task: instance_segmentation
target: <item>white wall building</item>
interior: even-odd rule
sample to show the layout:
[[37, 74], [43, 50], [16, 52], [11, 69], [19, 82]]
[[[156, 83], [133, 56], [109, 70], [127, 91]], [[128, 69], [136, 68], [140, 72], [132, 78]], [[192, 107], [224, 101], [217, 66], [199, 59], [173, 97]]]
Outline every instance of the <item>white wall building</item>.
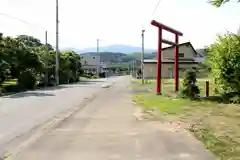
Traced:
[[81, 55], [82, 59], [82, 66], [85, 73], [90, 73], [90, 72], [95, 74], [99, 74], [100, 72], [101, 67], [100, 56], [85, 55], [83, 54]]
[[100, 56], [86, 55], [83, 54], [81, 55], [82, 59], [82, 66], [85, 73], [92, 73], [98, 75], [99, 75], [99, 73], [105, 72], [107, 77], [111, 75], [111, 72], [109, 68], [109, 64], [106, 63], [101, 61], [101, 60]]

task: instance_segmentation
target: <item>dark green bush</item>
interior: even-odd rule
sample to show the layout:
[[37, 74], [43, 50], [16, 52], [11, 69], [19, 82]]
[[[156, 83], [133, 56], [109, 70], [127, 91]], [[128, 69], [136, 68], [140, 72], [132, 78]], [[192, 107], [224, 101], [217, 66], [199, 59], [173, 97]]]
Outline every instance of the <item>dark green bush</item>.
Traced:
[[0, 85], [5, 81], [8, 76], [10, 72], [10, 65], [5, 61], [0, 59]]
[[84, 75], [83, 76], [83, 77], [90, 78], [93, 76], [86, 74]]
[[19, 92], [24, 91], [24, 87], [20, 85], [10, 85], [8, 86], [4, 86], [3, 91], [3, 93], [15, 93]]
[[70, 79], [69, 73], [61, 71], [59, 73], [59, 83], [62, 84], [68, 84], [69, 83], [69, 79]]
[[36, 77], [33, 73], [32, 71], [28, 70], [24, 71], [20, 74], [20, 75], [18, 79], [18, 84], [25, 89], [34, 89], [36, 85]]
[[3, 96], [5, 94], [2, 94], [6, 91], [4, 89], [0, 87], [0, 96]]
[[77, 82], [77, 81], [76, 77], [70, 77], [69, 79], [69, 83], [73, 83]]
[[206, 63], [211, 69], [211, 71], [213, 75], [214, 81], [216, 87], [215, 91], [220, 94], [220, 95], [225, 96], [231, 93], [231, 98], [234, 92], [236, 96], [238, 96], [240, 92], [240, 39], [240, 35], [232, 34], [228, 33], [228, 34], [221, 36], [219, 36], [216, 42], [210, 46], [208, 55], [206, 61], [207, 59]]
[[90, 78], [95, 79], [99, 78], [98, 77], [97, 75], [94, 75]]
[[100, 74], [99, 72], [99, 77], [101, 78], [105, 78], [106, 77], [105, 72], [101, 72]]
[[196, 79], [196, 72], [192, 70], [189, 70], [185, 71], [183, 78], [182, 87], [180, 93], [181, 97], [186, 98], [188, 98], [194, 100], [199, 98], [199, 95], [200, 91], [197, 85], [196, 84], [197, 80]]

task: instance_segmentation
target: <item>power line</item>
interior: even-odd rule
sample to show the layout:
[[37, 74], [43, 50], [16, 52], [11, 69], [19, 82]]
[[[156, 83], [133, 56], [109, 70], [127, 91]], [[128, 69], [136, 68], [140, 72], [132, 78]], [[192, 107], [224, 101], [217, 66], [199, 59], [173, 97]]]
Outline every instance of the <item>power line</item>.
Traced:
[[40, 30], [44, 30], [45, 36], [45, 42], [47, 39], [48, 34], [47, 29], [44, 28], [44, 27], [31, 23], [17, 17], [4, 13], [0, 13], [0, 16], [2, 16], [13, 19], [17, 20], [25, 24], [26, 25], [31, 26], [35, 28], [42, 29]]
[[47, 29], [39, 25], [31, 23], [17, 17], [4, 13], [0, 13], [1, 16], [13, 19], [17, 20], [29, 26], [31, 26], [35, 28], [38, 28], [42, 30], [46, 30]]
[[[142, 33], [142, 48], [141, 63], [141, 74], [142, 84], [144, 84], [144, 32], [146, 31], [146, 27], [144, 30], [144, 26], [143, 24]], [[151, 19], [153, 17], [157, 10], [160, 4], [161, 0], [158, 0], [158, 2], [155, 6], [150, 18]], [[150, 27], [150, 22], [148, 22], [148, 27]]]
[[[149, 26], [150, 28], [150, 22], [152, 18], [158, 9], [160, 4], [162, 0], [158, 0], [157, 4], [156, 4], [150, 17], [147, 21], [147, 25], [148, 24], [146, 29], [145, 27], [145, 31]], [[143, 28], [144, 30], [144, 26], [143, 24]]]
[[[44, 32], [48, 30], [48, 33], [50, 33], [50, 31], [44, 27], [40, 25], [34, 23], [28, 22], [20, 18], [13, 16], [9, 14], [4, 13], [0, 13], [0, 17], [1, 16], [12, 19], [17, 20], [20, 22], [21, 22], [26, 25], [28, 26], [32, 26], [30, 27], [37, 29], [38, 27], [38, 30], [44, 31]], [[65, 35], [64, 38], [64, 39], [68, 39]]]
[[152, 13], [151, 17], [153, 17], [158, 8], [160, 4], [161, 0], [158, 0], [158, 2], [155, 7]]

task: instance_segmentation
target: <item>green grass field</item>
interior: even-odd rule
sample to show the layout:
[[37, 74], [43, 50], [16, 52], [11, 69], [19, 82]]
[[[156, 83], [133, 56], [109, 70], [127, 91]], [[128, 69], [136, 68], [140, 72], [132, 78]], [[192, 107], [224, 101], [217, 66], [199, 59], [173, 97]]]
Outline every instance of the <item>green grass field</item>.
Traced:
[[[211, 101], [204, 100], [198, 101], [192, 101], [185, 99], [176, 98], [174, 95], [174, 87], [172, 78], [167, 80], [163, 80], [162, 87], [163, 95], [159, 96], [155, 94], [155, 85], [156, 85], [154, 80], [150, 80], [143, 85], [141, 85], [141, 81], [137, 80], [132, 82], [132, 88], [134, 93], [133, 97], [133, 101], [145, 111], [152, 114], [148, 118], [158, 119], [166, 121], [172, 120], [180, 121], [187, 126], [186, 130], [187, 129], [193, 133], [197, 139], [201, 140], [204, 144], [206, 148], [210, 150], [222, 160], [239, 160], [240, 158], [240, 105], [232, 104], [227, 104], [219, 103]], [[201, 96], [204, 96], [205, 85], [206, 79], [198, 79], [198, 84], [201, 91]], [[210, 95], [214, 96], [213, 89], [213, 85], [210, 79]], [[156, 112], [162, 113], [160, 114], [155, 114], [150, 112]]]

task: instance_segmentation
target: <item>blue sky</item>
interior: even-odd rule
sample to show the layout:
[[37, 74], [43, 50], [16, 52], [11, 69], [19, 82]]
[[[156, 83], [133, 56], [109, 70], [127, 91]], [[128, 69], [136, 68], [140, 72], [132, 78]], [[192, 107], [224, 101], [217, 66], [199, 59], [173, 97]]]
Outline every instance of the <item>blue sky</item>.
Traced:
[[[206, 2], [208, 0], [162, 0], [158, 9], [152, 17], [151, 15], [158, 0], [67, 0], [59, 0], [60, 36], [60, 48], [70, 47], [81, 48], [92, 47], [96, 45], [96, 39], [100, 38], [100, 45], [121, 44], [127, 44], [137, 46], [141, 46], [141, 30], [146, 28], [145, 39], [146, 48], [157, 48], [157, 29], [149, 25], [151, 19], [157, 20], [183, 32], [184, 36], [180, 38], [180, 42], [191, 41], [195, 48], [203, 47], [210, 44], [216, 39], [216, 35], [225, 33], [227, 31], [236, 32], [240, 25], [240, 3], [231, 2], [219, 8], [215, 8]], [[11, 15], [19, 18], [31, 23], [33, 25], [27, 25], [17, 20], [9, 18], [0, 15], [0, 31], [7, 35], [30, 34], [44, 41], [44, 30], [48, 30], [49, 34], [49, 42], [55, 46], [55, 0], [0, 0], [1, 9], [0, 13]], [[164, 33], [164, 38], [170, 40], [173, 38], [170, 34]]]

